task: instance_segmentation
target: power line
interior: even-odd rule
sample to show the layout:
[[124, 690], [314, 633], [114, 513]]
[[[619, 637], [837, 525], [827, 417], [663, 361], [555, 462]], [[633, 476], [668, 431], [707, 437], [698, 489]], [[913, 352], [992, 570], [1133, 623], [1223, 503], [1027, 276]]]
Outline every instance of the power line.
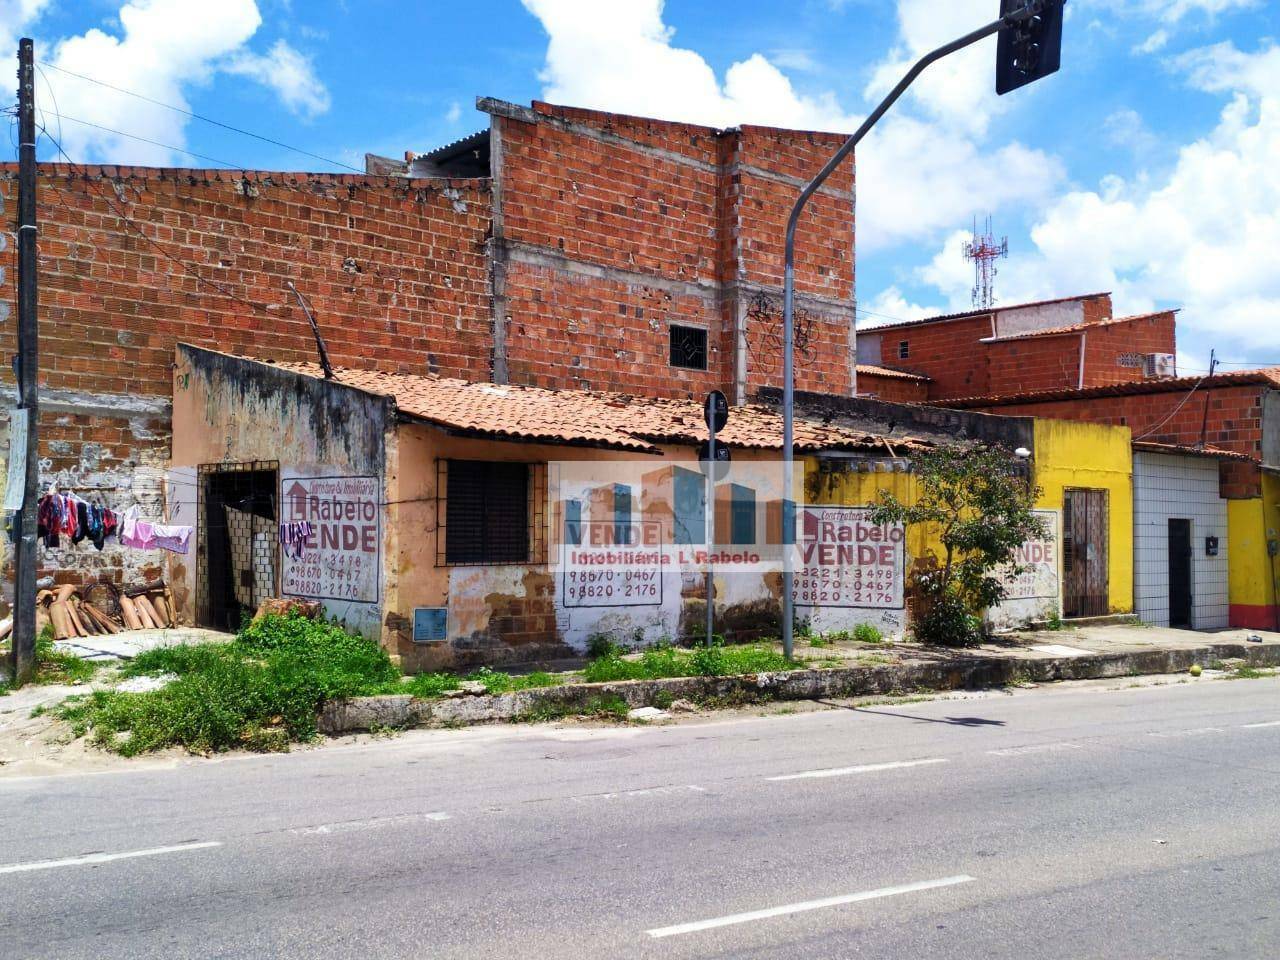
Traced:
[[78, 73], [45, 61], [36, 61], [41, 64], [62, 73], [173, 111], [186, 116], [221, 128], [242, 135], [336, 166], [363, 174], [367, 172], [344, 162], [334, 160], [288, 144], [193, 112], [184, 108], [163, 102], [93, 77]]
[[69, 165], [76, 169], [93, 192], [105, 201], [123, 222], [145, 242], [167, 260], [177, 266], [201, 284], [263, 316], [275, 318], [274, 314], [265, 307], [242, 298], [221, 285], [206, 278], [188, 263], [172, 255], [161, 245], [145, 233], [134, 220], [125, 213], [114, 199], [95, 187], [94, 181], [83, 167], [72, 160], [58, 140], [54, 139], [46, 128], [42, 128], [43, 132], [50, 140]]
[[[56, 113], [51, 115], [58, 117], [60, 121], [64, 119], [79, 124], [116, 135], [121, 136], [183, 154], [222, 165], [232, 169], [245, 169], [242, 165], [218, 159], [183, 148], [108, 127], [64, 114]], [[41, 127], [47, 132], [47, 128]]]

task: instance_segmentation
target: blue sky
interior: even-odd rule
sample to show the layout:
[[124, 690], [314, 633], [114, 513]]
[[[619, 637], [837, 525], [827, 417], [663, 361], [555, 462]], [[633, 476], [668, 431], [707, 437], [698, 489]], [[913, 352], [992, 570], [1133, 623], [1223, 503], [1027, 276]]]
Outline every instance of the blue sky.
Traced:
[[[995, 287], [1001, 303], [1112, 289], [1118, 314], [1179, 306], [1181, 371], [1203, 370], [1211, 347], [1230, 365], [1280, 364], [1280, 47], [1280, 4], [1272, 0], [1069, 0], [1061, 74], [1004, 98], [994, 97], [991, 41], [933, 69], [859, 152], [858, 242], [859, 322], [867, 325], [968, 306], [972, 274], [959, 248], [972, 219], [990, 214], [1011, 245]], [[745, 122], [849, 130], [916, 55], [994, 16], [998, 0], [716, 0], [473, 0], [468, 4], [377, 0], [0, 0], [0, 44], [33, 34], [44, 60], [359, 168], [366, 150], [390, 155], [425, 150], [480, 128], [476, 95], [526, 102], [534, 98], [722, 125]], [[241, 167], [333, 170], [325, 164], [46, 69], [40, 92], [48, 127], [75, 159], [210, 166], [173, 146]]]

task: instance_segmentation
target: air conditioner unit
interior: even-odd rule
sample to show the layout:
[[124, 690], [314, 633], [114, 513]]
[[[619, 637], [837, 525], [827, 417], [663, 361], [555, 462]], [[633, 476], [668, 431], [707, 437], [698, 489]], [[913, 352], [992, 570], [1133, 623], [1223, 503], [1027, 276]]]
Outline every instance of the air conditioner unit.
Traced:
[[1176, 377], [1176, 358], [1174, 354], [1166, 353], [1156, 353], [1144, 355], [1144, 376], [1149, 379], [1169, 378]]

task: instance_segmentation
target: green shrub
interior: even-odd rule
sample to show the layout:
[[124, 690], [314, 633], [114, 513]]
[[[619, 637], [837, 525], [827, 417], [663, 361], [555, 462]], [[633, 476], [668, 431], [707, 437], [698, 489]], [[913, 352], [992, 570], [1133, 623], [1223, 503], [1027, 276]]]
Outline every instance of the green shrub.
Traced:
[[866, 623], [860, 623], [853, 629], [853, 637], [855, 641], [868, 644], [877, 644], [883, 642], [883, 635], [882, 631], [872, 624]]
[[595, 659], [613, 654], [620, 654], [622, 650], [621, 646], [616, 642], [612, 635], [604, 633], [595, 633], [588, 636], [587, 647], [587, 655], [589, 659]]
[[329, 624], [296, 616], [267, 616], [249, 626], [232, 642], [160, 648], [143, 653], [124, 669], [127, 675], [170, 673], [177, 677], [162, 689], [144, 693], [97, 691], [86, 700], [64, 705], [60, 712], [80, 734], [91, 732], [96, 742], [126, 756], [175, 745], [200, 754], [241, 746], [274, 750], [315, 737], [317, 710], [326, 699], [371, 694], [402, 687], [399, 673], [379, 645]]

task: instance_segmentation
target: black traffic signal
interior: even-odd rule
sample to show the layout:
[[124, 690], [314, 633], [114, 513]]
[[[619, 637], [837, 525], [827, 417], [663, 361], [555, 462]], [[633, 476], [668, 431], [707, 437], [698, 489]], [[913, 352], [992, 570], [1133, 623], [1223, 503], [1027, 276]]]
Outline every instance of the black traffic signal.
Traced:
[[1064, 0], [1001, 0], [1001, 17], [1007, 17], [1024, 12], [1030, 14], [999, 30], [997, 48], [996, 92], [1002, 95], [1055, 72], [1060, 68]]

